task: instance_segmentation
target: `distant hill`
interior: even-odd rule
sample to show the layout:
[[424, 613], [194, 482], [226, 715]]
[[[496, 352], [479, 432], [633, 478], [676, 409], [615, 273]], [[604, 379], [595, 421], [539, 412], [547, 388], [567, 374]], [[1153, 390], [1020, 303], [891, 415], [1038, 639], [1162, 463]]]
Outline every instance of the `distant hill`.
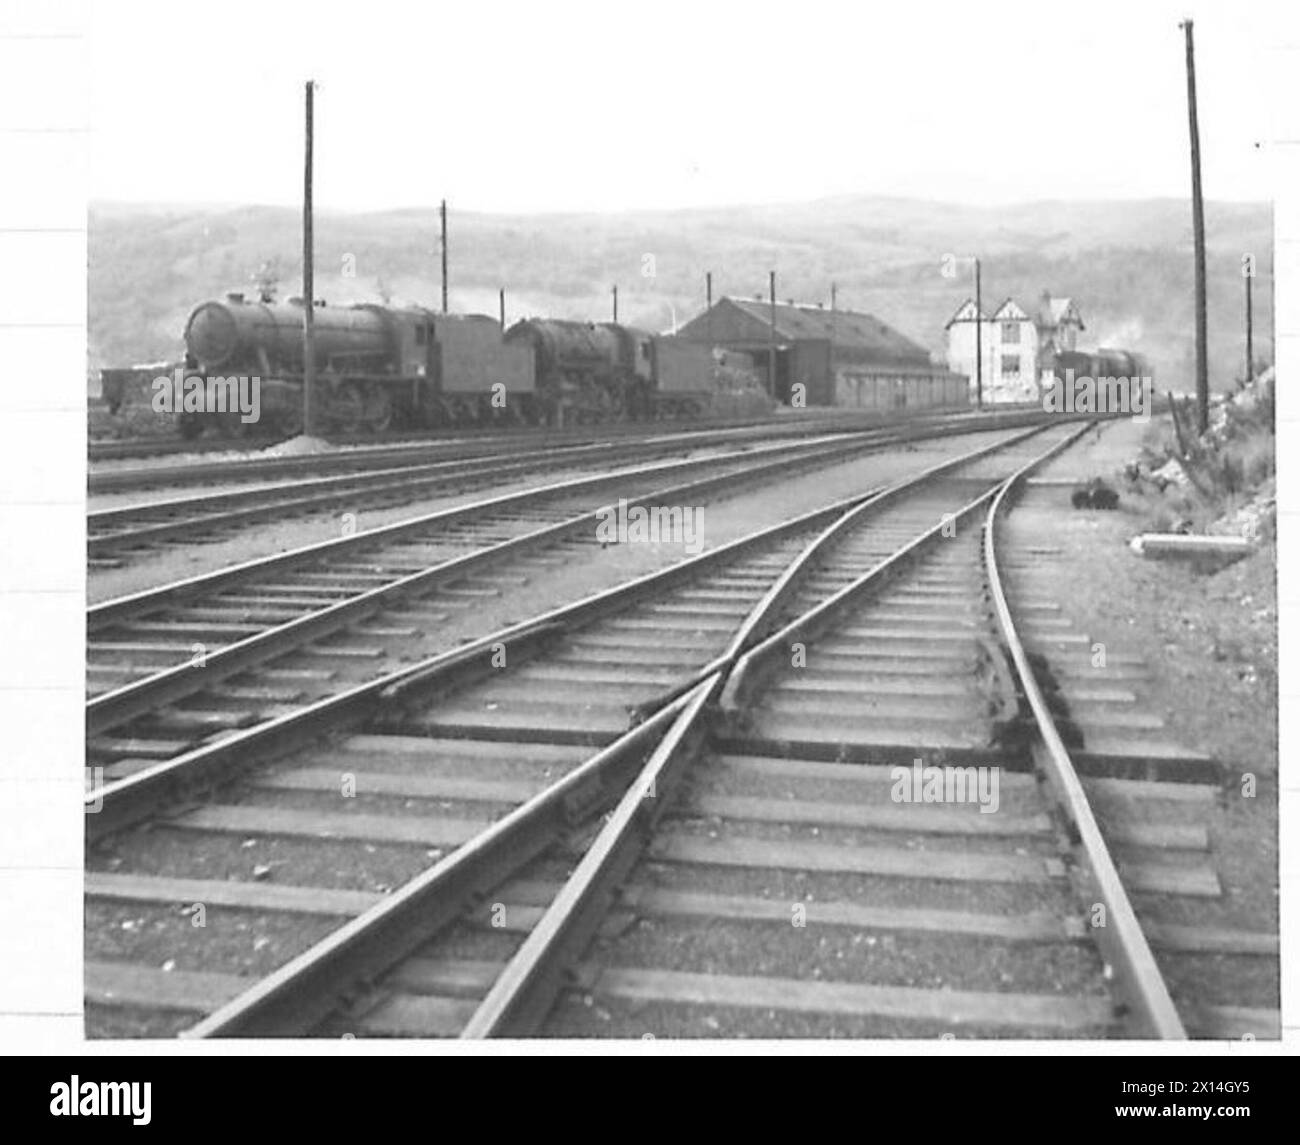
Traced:
[[[659, 330], [684, 321], [703, 307], [705, 270], [713, 271], [715, 296], [766, 294], [768, 270], [777, 270], [779, 297], [828, 302], [830, 282], [836, 282], [840, 306], [870, 311], [942, 357], [945, 322], [973, 288], [968, 264], [958, 264], [955, 279], [940, 274], [944, 255], [981, 254], [986, 306], [1010, 294], [1031, 309], [1043, 289], [1076, 298], [1087, 325], [1083, 343], [1136, 349], [1152, 359], [1160, 388], [1191, 388], [1193, 337], [1190, 208], [1182, 201], [1028, 203], [1009, 207], [972, 207], [925, 201], [854, 196], [783, 205], [608, 214], [494, 215], [450, 212], [451, 309], [497, 314], [499, 287], [506, 287], [508, 320], [528, 315], [607, 319], [611, 284], [619, 283], [620, 319]], [[292, 208], [204, 207], [102, 203], [91, 206], [89, 222], [89, 352], [91, 368], [155, 360], [176, 354], [186, 315], [196, 302], [231, 289], [249, 289], [253, 274], [269, 259], [279, 264], [282, 296], [296, 293], [301, 282], [299, 216]], [[317, 294], [331, 302], [390, 300], [438, 305], [438, 213], [435, 209], [317, 215]], [[1241, 254], [1257, 254], [1255, 355], [1272, 361], [1271, 284], [1272, 209], [1268, 204], [1207, 204], [1211, 373], [1215, 388], [1225, 388], [1241, 372], [1244, 349]]]

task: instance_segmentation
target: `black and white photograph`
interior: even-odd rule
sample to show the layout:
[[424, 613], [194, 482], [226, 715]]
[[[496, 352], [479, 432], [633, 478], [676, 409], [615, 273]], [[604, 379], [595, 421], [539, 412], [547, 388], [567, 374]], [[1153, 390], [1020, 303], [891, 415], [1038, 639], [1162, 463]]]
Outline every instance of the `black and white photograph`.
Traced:
[[1260, 1050], [1283, 1043], [1283, 793], [1280, 752], [1278, 350], [1296, 328], [1274, 285], [1297, 248], [1295, 133], [1282, 119], [1300, 28], [1284, 4], [1190, 0], [1072, 5], [677, 3], [323, 4], [130, 0], [85, 9], [85, 363], [44, 380], [84, 414], [84, 692], [66, 707], [78, 786], [80, 1046], [234, 1044], [517, 1040], [590, 1054], [760, 1042], [890, 1054], [907, 1044], [1042, 1047], [1195, 1042]]

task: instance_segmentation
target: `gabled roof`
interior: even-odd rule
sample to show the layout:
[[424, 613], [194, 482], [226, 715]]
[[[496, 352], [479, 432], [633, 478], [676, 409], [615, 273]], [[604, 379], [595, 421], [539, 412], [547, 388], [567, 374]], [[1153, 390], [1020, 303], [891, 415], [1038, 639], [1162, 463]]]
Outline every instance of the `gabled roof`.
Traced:
[[[1070, 297], [1053, 297], [1044, 292], [1037, 314], [1033, 318], [1009, 295], [990, 315], [982, 312], [981, 317], [984, 321], [1019, 321], [1032, 320], [1041, 328], [1054, 329], [1065, 323], [1075, 323], [1081, 331], [1085, 327], [1077, 307]], [[967, 297], [945, 325], [945, 330], [960, 322], [976, 322], [976, 311], [974, 301]]]
[[[883, 359], [892, 359], [929, 361], [929, 351], [906, 337], [876, 317], [867, 313], [843, 309], [832, 310], [814, 305], [779, 303], [775, 307], [775, 325], [777, 337], [784, 341], [831, 340], [836, 347], [861, 350]], [[730, 304], [770, 329], [773, 317], [773, 306], [766, 301], [725, 297], [715, 305]]]
[[[973, 299], [967, 298], [961, 305], [945, 325], [945, 330], [959, 322], [976, 322], [976, 308]], [[988, 316], [981, 313], [980, 317], [986, 321]]]
[[996, 321], [1021, 321], [1028, 320], [1028, 315], [1011, 297], [1007, 297], [993, 313], [992, 318]]

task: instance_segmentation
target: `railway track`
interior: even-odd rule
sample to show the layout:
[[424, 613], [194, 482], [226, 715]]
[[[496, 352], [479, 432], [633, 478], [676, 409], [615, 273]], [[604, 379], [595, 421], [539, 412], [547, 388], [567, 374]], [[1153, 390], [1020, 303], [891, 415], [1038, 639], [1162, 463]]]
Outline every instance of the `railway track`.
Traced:
[[[195, 1011], [214, 1010], [198, 1033], [307, 1032], [337, 1019], [341, 999], [403, 960], [364, 1006], [343, 1016], [359, 1032], [474, 1032], [486, 973], [508, 982], [517, 959], [459, 959], [424, 949], [440, 930], [446, 943], [535, 938], [600, 847], [604, 831], [582, 843], [649, 754], [651, 766], [699, 734], [691, 731], [735, 661], [787, 610], [830, 592], [843, 599], [846, 568], [812, 571], [812, 561], [853, 529], [855, 561], [877, 568], [967, 504], [974, 485], [985, 502], [997, 491], [1018, 447], [1005, 444], [997, 460], [950, 463], [860, 503], [833, 506], [482, 640], [466, 648], [113, 781], [89, 797], [98, 810], [86, 820], [95, 847], [88, 881], [90, 932], [126, 947], [89, 954], [88, 1000], [110, 1015], [105, 1028], [180, 1029]], [[250, 960], [219, 942], [149, 965], [175, 938], [176, 910], [187, 901], [220, 911], [226, 922], [241, 917], [260, 933]], [[465, 935], [459, 918], [511, 877], [521, 898], [489, 905], [497, 925]], [[256, 772], [216, 804], [177, 803], [256, 764]], [[339, 800], [339, 781], [358, 783], [364, 806]]]
[[[729, 675], [702, 681], [616, 809], [548, 899], [544, 881], [525, 875], [495, 892], [503, 907], [534, 904], [523, 940], [442, 938], [396, 968], [375, 992], [384, 999], [359, 1025], [379, 1033], [448, 1032], [452, 999], [462, 1035], [695, 1036], [1278, 1037], [1276, 1009], [1216, 1004], [1186, 992], [1176, 1002], [1165, 969], [1179, 958], [1215, 956], [1236, 980], [1277, 947], [1265, 936], [1161, 921], [1156, 909], [1197, 908], [1220, 893], [1203, 825], [1149, 813], [1151, 803], [1194, 808], [1214, 798], [1206, 759], [1178, 748], [1103, 675], [1083, 673], [1060, 685], [1049, 674], [1080, 635], [1063, 627], [1059, 601], [1022, 590], [1013, 616], [998, 561], [997, 522], [1015, 480], [971, 500], [950, 539], [939, 526], [800, 614], [744, 656]], [[996, 810], [985, 818], [979, 800], [925, 802], [924, 786], [948, 768], [998, 768]], [[872, 562], [854, 561], [851, 539], [820, 569], [851, 577]], [[1073, 752], [1057, 730], [1064, 699], [1084, 732]], [[1146, 756], [1174, 783], [1120, 779]]]
[[[175, 436], [124, 438], [91, 437], [88, 443], [88, 461], [93, 464], [97, 462], [139, 459], [177, 455], [228, 452], [240, 448], [240, 443], [230, 439], [208, 438], [191, 440]], [[273, 446], [285, 439], [273, 437], [247, 445], [264, 448]]]
[[224, 458], [217, 462], [99, 470], [88, 475], [88, 491], [92, 494], [114, 494], [162, 487], [174, 489], [197, 485], [235, 485], [362, 473], [499, 459], [504, 455], [518, 461], [538, 461], [563, 455], [567, 457], [598, 456], [643, 445], [663, 450], [716, 447], [811, 434], [811, 427], [801, 423], [794, 427], [774, 426], [707, 431], [625, 434], [547, 437], [530, 441], [496, 438], [446, 441], [284, 456]]
[[95, 496], [158, 488], [176, 489], [196, 485], [225, 485], [423, 465], [436, 461], [457, 462], [477, 458], [497, 458], [504, 454], [519, 459], [550, 456], [583, 448], [655, 442], [665, 447], [705, 448], [839, 432], [900, 430], [906, 426], [921, 428], [965, 419], [977, 424], [993, 424], [999, 419], [1022, 418], [1035, 412], [1036, 407], [1010, 406], [991, 411], [942, 411], [904, 416], [854, 415], [852, 411], [840, 411], [833, 417], [815, 414], [706, 424], [684, 428], [671, 425], [622, 425], [525, 435], [453, 437], [301, 455], [224, 457], [217, 461], [95, 470], [88, 475], [88, 492]]
[[[620, 496], [630, 504], [693, 504], [845, 461], [875, 447], [869, 440], [644, 468], [488, 500], [265, 558], [94, 606], [88, 610], [88, 763], [119, 770], [134, 761], [167, 759], [206, 737], [219, 736], [388, 670], [390, 664], [427, 655], [446, 629], [486, 599], [499, 596], [552, 569], [590, 560], [600, 549], [595, 527], [609, 498]], [[960, 452], [963, 447], [932, 444], [917, 452], [913, 466]]]
[[[321, 513], [336, 513], [349, 506], [371, 510], [407, 503], [424, 496], [465, 491], [549, 471], [637, 460], [646, 461], [683, 452], [683, 438], [669, 437], [626, 443], [602, 443], [556, 452], [541, 451], [504, 461], [486, 462], [484, 458], [434, 462], [316, 478], [292, 478], [276, 484], [224, 492], [193, 495], [90, 511], [87, 516], [87, 552], [90, 571], [114, 569], [177, 545], [219, 542], [252, 525]], [[1035, 414], [1001, 412], [982, 418], [942, 418], [893, 428], [811, 437], [801, 433], [787, 443], [750, 444], [691, 438], [692, 449], [729, 449], [735, 455], [824, 447], [851, 436], [869, 445], [937, 437], [988, 428], [1034, 424]]]
[[[714, 418], [684, 423], [613, 423], [607, 426], [581, 427], [565, 430], [541, 430], [527, 427], [511, 432], [500, 428], [431, 430], [405, 433], [329, 435], [327, 439], [332, 445], [398, 450], [423, 450], [434, 443], [440, 447], [461, 445], [481, 451], [499, 448], [503, 444], [556, 448], [613, 436], [642, 436], [649, 432], [705, 432], [772, 426], [773, 417]], [[92, 440], [88, 443], [89, 462], [235, 451], [242, 448], [263, 449], [279, 444], [276, 438], [202, 438], [160, 437]]]
[[[618, 443], [605, 442], [558, 451], [540, 451], [503, 460], [474, 457], [465, 460], [429, 462], [311, 478], [292, 477], [276, 484], [158, 500], [90, 511], [87, 516], [87, 548], [90, 571], [119, 568], [131, 561], [180, 544], [215, 543], [253, 524], [325, 512], [335, 512], [360, 500], [368, 510], [409, 502], [435, 493], [450, 494], [550, 471], [651, 460], [684, 452], [683, 448], [730, 451], [736, 453], [817, 448], [847, 434], [812, 436], [800, 433], [787, 443], [754, 444], [714, 437], [668, 437]], [[961, 432], [970, 419], [940, 419], [900, 429], [865, 430], [855, 436], [866, 443], [898, 441], [904, 434], [916, 437]], [[990, 416], [986, 424], [1022, 424], [1031, 420], [1022, 414]]]
[[[432, 463], [310, 479], [297, 479], [266, 487], [169, 499], [87, 513], [90, 568], [117, 568], [133, 558], [171, 545], [216, 542], [249, 525], [321, 512], [337, 512], [349, 505], [370, 510], [417, 500], [422, 496], [470, 490], [552, 470], [651, 459], [682, 451], [677, 444], [652, 442], [635, 445], [604, 444], [558, 453], [541, 453], [503, 462], [480, 459]], [[759, 450], [810, 449], [810, 443], [803, 441], [791, 446], [765, 446]], [[812, 447], [832, 443], [827, 439], [813, 439]]]
[[[1030, 548], [999, 545], [1009, 499], [1035, 463], [1071, 441], [1060, 429], [819, 511], [452, 652], [91, 793], [87, 987], [93, 1031], [123, 1034], [461, 1036], [532, 1034], [651, 1036], [785, 1035], [1276, 1036], [1276, 1012], [1175, 996], [1163, 972], [1172, 958], [1260, 959], [1261, 938], [1157, 918], [1161, 905], [1197, 906], [1217, 894], [1204, 833], [1192, 823], [1133, 811], [1156, 802], [1193, 814], [1214, 798], [1209, 762], [1157, 736], [1116, 681], [1133, 678], [1132, 662], [1111, 658], [1120, 678], [1069, 672], [1074, 640]], [[916, 758], [924, 766], [996, 768], [998, 803], [898, 801], [900, 774]], [[1165, 780], [1132, 779], [1138, 758]]]
[[[810, 415], [791, 418], [744, 419], [685, 426], [640, 423], [523, 434], [466, 435], [354, 442], [355, 447], [299, 455], [223, 457], [215, 461], [98, 469], [89, 475], [88, 489], [92, 494], [130, 491], [160, 487], [177, 488], [191, 485], [224, 484], [365, 471], [442, 461], [465, 461], [473, 458], [532, 457], [596, 446], [615, 446], [654, 440], [667, 446], [704, 447], [822, 434], [846, 427], [845, 420]], [[899, 419], [851, 419], [846, 426], [854, 430], [885, 429]], [[954, 416], [953, 410], [930, 417]]]

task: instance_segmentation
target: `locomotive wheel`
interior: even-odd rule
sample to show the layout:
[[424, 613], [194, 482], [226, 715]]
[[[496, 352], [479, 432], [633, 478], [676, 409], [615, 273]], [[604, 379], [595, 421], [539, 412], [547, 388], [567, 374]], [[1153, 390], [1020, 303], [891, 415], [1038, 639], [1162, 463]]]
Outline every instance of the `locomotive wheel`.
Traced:
[[345, 384], [337, 388], [332, 405], [332, 415], [340, 431], [346, 433], [357, 433], [364, 424], [366, 411], [365, 402], [359, 388], [352, 384]]
[[601, 395], [601, 404], [599, 416], [599, 420], [603, 422], [621, 422], [629, 420], [629, 394], [626, 389], [620, 387], [605, 389]]
[[367, 429], [373, 432], [381, 433], [389, 429], [393, 421], [394, 411], [390, 394], [384, 387], [375, 387], [366, 395], [364, 420]]

